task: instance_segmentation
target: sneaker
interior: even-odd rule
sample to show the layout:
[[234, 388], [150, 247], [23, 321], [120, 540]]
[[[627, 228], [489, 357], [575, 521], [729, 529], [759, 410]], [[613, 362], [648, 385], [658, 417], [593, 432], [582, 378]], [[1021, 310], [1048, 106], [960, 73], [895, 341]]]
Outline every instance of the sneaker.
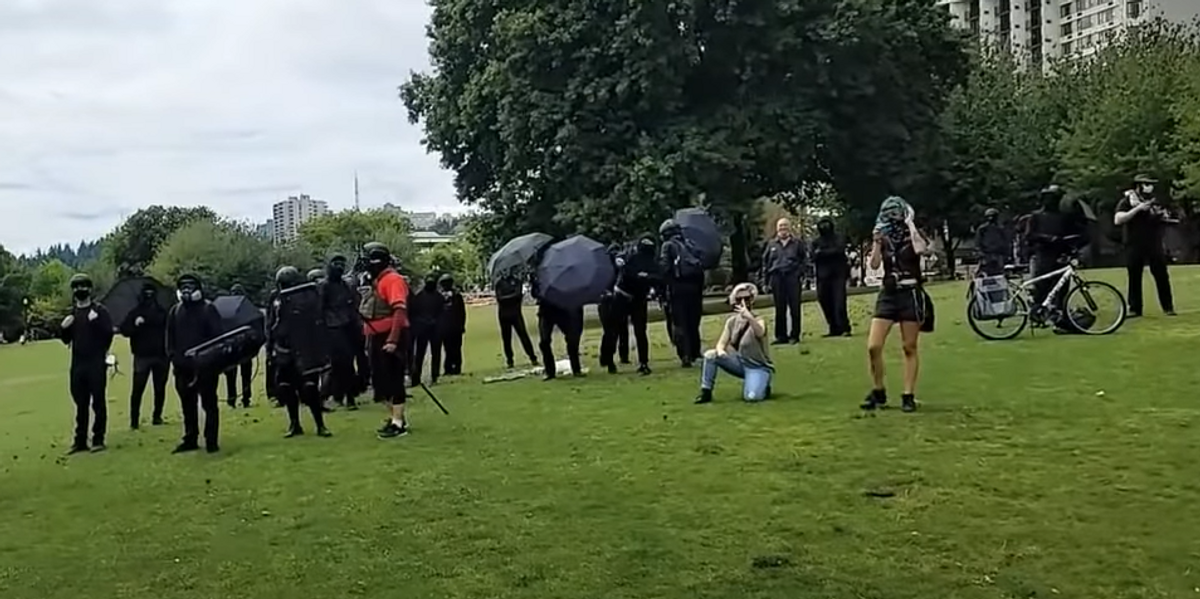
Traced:
[[556, 379], [556, 374], [548, 373], [543, 376], [543, 381], [551, 381], [555, 379]]
[[637, 370], [638, 374], [643, 376], [648, 375], [652, 372], [650, 368], [647, 364], [640, 364]]
[[872, 390], [867, 396], [864, 401], [860, 406], [860, 408], [866, 411], [871, 411], [880, 408], [886, 407], [887, 400], [885, 391], [881, 390]]
[[514, 365], [513, 361], [510, 360], [506, 362], [506, 366], [505, 367], [510, 370], [514, 369]]
[[697, 397], [693, 403], [697, 405], [706, 404], [712, 402], [712, 391], [707, 389], [702, 389]]
[[164, 424], [164, 421], [162, 417], [154, 417], [152, 421], [152, 425], [156, 426], [160, 426]]
[[140, 429], [140, 423], [136, 421], [130, 423], [130, 429], [135, 431]]
[[391, 422], [386, 426], [379, 431], [378, 432], [378, 437], [382, 439], [397, 438], [408, 434], [408, 426], [398, 426]]
[[358, 405], [355, 400], [347, 400], [346, 407], [347, 411], [356, 411], [359, 409]]
[[625, 365], [630, 365], [631, 363], [630, 359], [626, 357], [627, 358], [621, 358], [620, 360], [620, 364]]
[[66, 455], [71, 455], [84, 452], [90, 451], [86, 444], [81, 445], [77, 444], [71, 446]]
[[283, 437], [286, 438], [292, 438], [298, 436], [304, 435], [303, 429], [299, 426], [290, 426]]
[[325, 427], [321, 427], [317, 429], [317, 436], [324, 438], [328, 438], [333, 436], [331, 432]]
[[195, 451], [199, 449], [198, 443], [190, 442], [183, 442], [178, 445], [172, 452], [174, 454], [180, 454]]
[[226, 402], [229, 408], [233, 409], [237, 407], [237, 401], [234, 399], [230, 399], [226, 401]]
[[242, 407], [245, 408], [250, 408], [252, 403], [248, 400], [246, 400], [242, 402]]
[[1178, 314], [1173, 309], [1171, 310], [1167, 310], [1163, 313], [1167, 316], [1175, 316]]
[[904, 394], [902, 397], [902, 403], [901, 410], [906, 413], [911, 413], [917, 411], [917, 404], [914, 395], [910, 394]]
[[772, 395], [772, 388], [769, 384], [765, 389], [763, 399], [770, 399]]
[[97, 453], [102, 452], [106, 450], [106, 445], [102, 442], [97, 443], [93, 443], [93, 444], [90, 450], [91, 453]]
[[616, 374], [619, 372], [617, 366], [611, 363], [606, 366], [608, 374]]
[[210, 454], [217, 453], [220, 451], [219, 445], [215, 443], [206, 444], [205, 451]]

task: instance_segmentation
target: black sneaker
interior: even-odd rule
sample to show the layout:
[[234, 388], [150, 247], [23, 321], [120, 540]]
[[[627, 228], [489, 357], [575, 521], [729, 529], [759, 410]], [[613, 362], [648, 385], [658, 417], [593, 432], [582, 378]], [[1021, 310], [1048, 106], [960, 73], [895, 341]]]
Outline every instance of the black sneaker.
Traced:
[[251, 404], [250, 400], [246, 400], [242, 402], [242, 407], [245, 408], [250, 408]]
[[1164, 311], [1164, 315], [1167, 316], [1175, 316], [1178, 314], [1173, 309]]
[[140, 422], [134, 421], [130, 423], [130, 429], [133, 430], [139, 430], [140, 426]]
[[548, 373], [543, 375], [543, 381], [551, 381], [556, 379], [556, 374]]
[[88, 452], [89, 450], [86, 444], [82, 445], [77, 444], [71, 446], [66, 455], [71, 455], [79, 453]]
[[355, 400], [347, 400], [346, 407], [347, 411], [358, 411], [359, 407]]
[[620, 360], [620, 364], [625, 365], [630, 365], [631, 363], [630, 359], [628, 358], [621, 358]]
[[514, 364], [512, 360], [506, 362], [506, 366], [505, 367], [510, 370], [514, 369]]
[[611, 363], [607, 365], [607, 372], [610, 374], [616, 374], [619, 372], [618, 367], [614, 364]]
[[91, 447], [90, 450], [91, 453], [97, 453], [102, 452], [106, 450], [106, 445], [102, 442], [94, 442]]
[[911, 413], [917, 411], [917, 404], [913, 394], [904, 394], [902, 397], [902, 401], [901, 410], [906, 413]]
[[236, 399], [228, 399], [226, 402], [228, 406], [232, 409], [237, 407], [237, 403]]
[[152, 425], [157, 426], [159, 426], [164, 425], [164, 421], [162, 417], [160, 416], [158, 417], [154, 417], [152, 421]]
[[205, 451], [210, 454], [217, 453], [220, 451], [219, 445], [215, 443], [206, 444]]
[[317, 433], [318, 437], [328, 438], [333, 436], [331, 432], [325, 427], [321, 427], [317, 429]]
[[880, 408], [886, 407], [887, 399], [885, 390], [872, 390], [867, 396], [864, 401], [860, 406], [860, 408], [866, 411], [871, 411]]
[[304, 435], [303, 429], [299, 426], [290, 426], [283, 437], [286, 438], [291, 438]]
[[378, 432], [378, 437], [382, 439], [397, 438], [408, 434], [408, 429], [407, 425], [403, 426], [398, 426], [391, 422], [389, 422], [387, 426], [386, 426]]
[[195, 451], [197, 451], [199, 448], [198, 444], [194, 443], [183, 442], [178, 445], [172, 452], [174, 454], [180, 454]]
[[712, 391], [707, 389], [702, 389], [697, 397], [694, 401], [695, 405], [706, 404], [712, 402]]
[[647, 364], [640, 364], [637, 370], [638, 374], [643, 376], [648, 375], [652, 372], [650, 368]]
[[769, 384], [765, 389], [764, 394], [764, 398], [762, 399], [770, 399], [772, 395], [772, 388]]

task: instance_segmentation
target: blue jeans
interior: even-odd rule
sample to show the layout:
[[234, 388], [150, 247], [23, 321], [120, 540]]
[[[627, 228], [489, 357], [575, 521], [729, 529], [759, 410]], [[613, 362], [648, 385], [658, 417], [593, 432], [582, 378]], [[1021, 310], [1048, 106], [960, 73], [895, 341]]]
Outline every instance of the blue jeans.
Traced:
[[760, 401], [766, 398], [766, 391], [770, 384], [773, 372], [767, 368], [748, 366], [736, 352], [729, 352], [722, 356], [718, 356], [715, 350], [709, 350], [704, 355], [701, 376], [701, 388], [705, 390], [713, 390], [719, 369], [735, 377], [743, 379], [743, 398], [747, 401]]

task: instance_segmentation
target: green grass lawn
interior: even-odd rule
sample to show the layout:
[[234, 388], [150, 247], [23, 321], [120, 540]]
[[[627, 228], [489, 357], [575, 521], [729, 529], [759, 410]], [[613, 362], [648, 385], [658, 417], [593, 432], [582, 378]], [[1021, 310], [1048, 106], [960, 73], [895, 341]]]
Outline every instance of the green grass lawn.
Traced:
[[[735, 384], [718, 385], [714, 405], [692, 406], [698, 373], [674, 365], [655, 323], [655, 375], [603, 375], [595, 365], [598, 331], [588, 331], [586, 346], [592, 373], [587, 379], [480, 384], [502, 364], [493, 314], [485, 308], [472, 312], [464, 378], [436, 387], [451, 417], [420, 398], [413, 409], [414, 434], [391, 442], [374, 438], [381, 408], [331, 415], [332, 438], [281, 439], [285, 415], [264, 406], [223, 412], [222, 454], [169, 455], [181, 432], [173, 393], [166, 427], [126, 431], [129, 376], [117, 377], [110, 388], [110, 451], [63, 458], [73, 419], [64, 379], [67, 351], [58, 343], [0, 348], [0, 599], [466, 598], [1043, 598], [1200, 597], [1200, 375], [1197, 368], [1200, 269], [1173, 270], [1182, 315], [1170, 321], [1153, 309], [1115, 335], [1099, 338], [1024, 336], [1012, 342], [983, 343], [963, 323], [962, 285], [937, 286], [938, 332], [923, 339], [922, 412], [859, 417], [857, 405], [868, 387], [863, 336], [870, 298], [852, 298], [856, 338], [806, 338], [805, 345], [777, 350], [776, 400], [744, 405]], [[894, 402], [899, 399], [899, 338], [889, 350]], [[810, 334], [824, 331], [814, 305], [805, 314]], [[705, 325], [712, 339], [720, 320], [710, 316]]]

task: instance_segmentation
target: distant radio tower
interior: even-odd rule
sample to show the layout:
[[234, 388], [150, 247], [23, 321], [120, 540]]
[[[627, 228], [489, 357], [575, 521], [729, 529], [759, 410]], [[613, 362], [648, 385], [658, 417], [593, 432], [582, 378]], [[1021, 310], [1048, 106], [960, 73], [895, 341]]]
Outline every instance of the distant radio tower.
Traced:
[[359, 183], [357, 173], [355, 170], [354, 179], [354, 207], [356, 212], [360, 210], [360, 206]]

